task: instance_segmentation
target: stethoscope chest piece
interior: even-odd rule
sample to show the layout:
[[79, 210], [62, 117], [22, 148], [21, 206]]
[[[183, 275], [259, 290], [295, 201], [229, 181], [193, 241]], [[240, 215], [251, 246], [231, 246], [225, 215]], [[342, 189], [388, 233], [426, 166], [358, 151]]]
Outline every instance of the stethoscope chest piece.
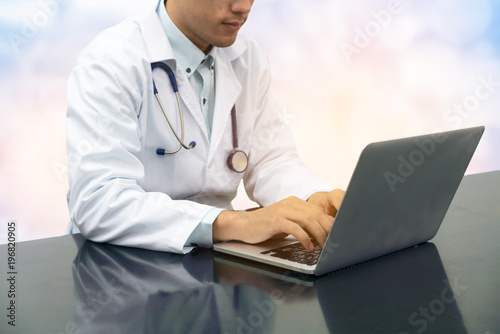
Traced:
[[238, 173], [243, 173], [247, 169], [248, 165], [248, 158], [247, 154], [243, 151], [238, 149], [238, 135], [237, 126], [236, 111], [235, 106], [233, 106], [231, 112], [232, 129], [233, 143], [233, 152], [228, 156], [227, 160], [227, 164], [230, 169]]
[[248, 158], [246, 154], [246, 153], [240, 150], [236, 150], [231, 153], [228, 157], [227, 162], [229, 168], [234, 171], [238, 173], [242, 173], [247, 169], [248, 165]]

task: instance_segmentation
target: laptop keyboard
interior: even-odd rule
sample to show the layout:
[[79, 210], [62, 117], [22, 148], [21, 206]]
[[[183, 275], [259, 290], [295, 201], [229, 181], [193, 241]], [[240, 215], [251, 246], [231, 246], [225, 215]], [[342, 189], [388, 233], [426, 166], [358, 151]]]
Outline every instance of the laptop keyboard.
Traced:
[[298, 242], [284, 246], [261, 252], [261, 254], [266, 254], [275, 257], [303, 264], [309, 265], [313, 265], [317, 264], [321, 250], [322, 250], [318, 243], [314, 240], [312, 240], [314, 247], [314, 251], [308, 251]]

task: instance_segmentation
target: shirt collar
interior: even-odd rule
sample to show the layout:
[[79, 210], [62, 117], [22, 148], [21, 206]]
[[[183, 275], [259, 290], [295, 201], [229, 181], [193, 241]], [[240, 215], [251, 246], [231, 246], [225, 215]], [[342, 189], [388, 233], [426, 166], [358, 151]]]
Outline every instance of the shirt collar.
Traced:
[[189, 78], [193, 74], [197, 67], [202, 64], [206, 66], [211, 66], [213, 63], [217, 47], [212, 48], [208, 55], [206, 55], [184, 35], [180, 29], [176, 26], [170, 18], [166, 10], [164, 1], [162, 0], [158, 4], [157, 12], [163, 27], [167, 35], [177, 62]]

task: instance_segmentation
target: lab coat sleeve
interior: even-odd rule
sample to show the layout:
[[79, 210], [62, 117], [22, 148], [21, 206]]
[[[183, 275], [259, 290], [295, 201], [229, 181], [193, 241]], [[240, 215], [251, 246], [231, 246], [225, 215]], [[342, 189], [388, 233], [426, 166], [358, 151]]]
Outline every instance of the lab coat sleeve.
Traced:
[[[68, 83], [67, 138], [69, 184], [68, 203], [71, 219], [82, 235], [93, 241], [169, 252], [184, 253], [190, 251], [191, 247], [185, 245], [191, 234], [213, 207], [185, 200], [174, 200], [164, 193], [158, 192], [147, 192], [141, 187], [145, 174], [145, 169], [140, 159], [141, 153], [141, 137], [138, 114], [144, 101], [142, 97], [146, 88], [146, 76], [139, 71], [144, 71], [145, 65], [130, 65], [126, 70], [115, 61], [102, 56], [84, 58], [71, 74]], [[123, 50], [121, 62], [125, 65], [135, 50]]]
[[244, 179], [245, 188], [249, 198], [263, 206], [267, 206], [290, 196], [295, 196], [305, 200], [314, 193], [331, 191], [332, 189], [327, 183], [316, 175], [301, 162], [297, 152], [292, 133], [282, 113], [275, 103], [269, 93], [270, 79], [270, 72], [267, 57], [263, 60], [259, 60], [266, 65], [259, 67], [263, 69], [260, 75], [260, 81], [254, 86], [260, 88], [259, 95], [255, 97], [259, 100], [256, 112], [258, 113], [255, 124], [249, 156], [249, 168]]

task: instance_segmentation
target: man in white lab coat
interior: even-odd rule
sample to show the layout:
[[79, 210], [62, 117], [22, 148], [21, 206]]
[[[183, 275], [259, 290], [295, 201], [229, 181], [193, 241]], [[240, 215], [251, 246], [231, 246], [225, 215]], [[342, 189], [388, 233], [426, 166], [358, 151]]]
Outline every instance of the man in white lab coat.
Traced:
[[[277, 236], [292, 234], [308, 249], [312, 249], [311, 236], [323, 245], [343, 195], [342, 190], [333, 190], [304, 166], [298, 158], [291, 134], [269, 96], [270, 72], [266, 56], [252, 40], [236, 35], [247, 18], [254, 0], [161, 0], [155, 11], [132, 18], [101, 33], [82, 53], [68, 83], [67, 141], [68, 149], [69, 181], [68, 204], [71, 218], [68, 233], [81, 233], [89, 240], [186, 254], [194, 245], [210, 248], [215, 241], [238, 240], [255, 243]], [[248, 154], [248, 167], [242, 174], [228, 168], [227, 157], [234, 151], [231, 112], [234, 105], [236, 111], [238, 148]], [[230, 204], [242, 179], [249, 197], [261, 205], [261, 209], [250, 212], [234, 212]], [[157, 154], [157, 148], [174, 151], [179, 145], [153, 93], [153, 79], [166, 114], [176, 132], [188, 142], [196, 142], [196, 147], [164, 155]], [[173, 70], [178, 86], [182, 117], [166, 72], [152, 70], [151, 63], [165, 63]]]

